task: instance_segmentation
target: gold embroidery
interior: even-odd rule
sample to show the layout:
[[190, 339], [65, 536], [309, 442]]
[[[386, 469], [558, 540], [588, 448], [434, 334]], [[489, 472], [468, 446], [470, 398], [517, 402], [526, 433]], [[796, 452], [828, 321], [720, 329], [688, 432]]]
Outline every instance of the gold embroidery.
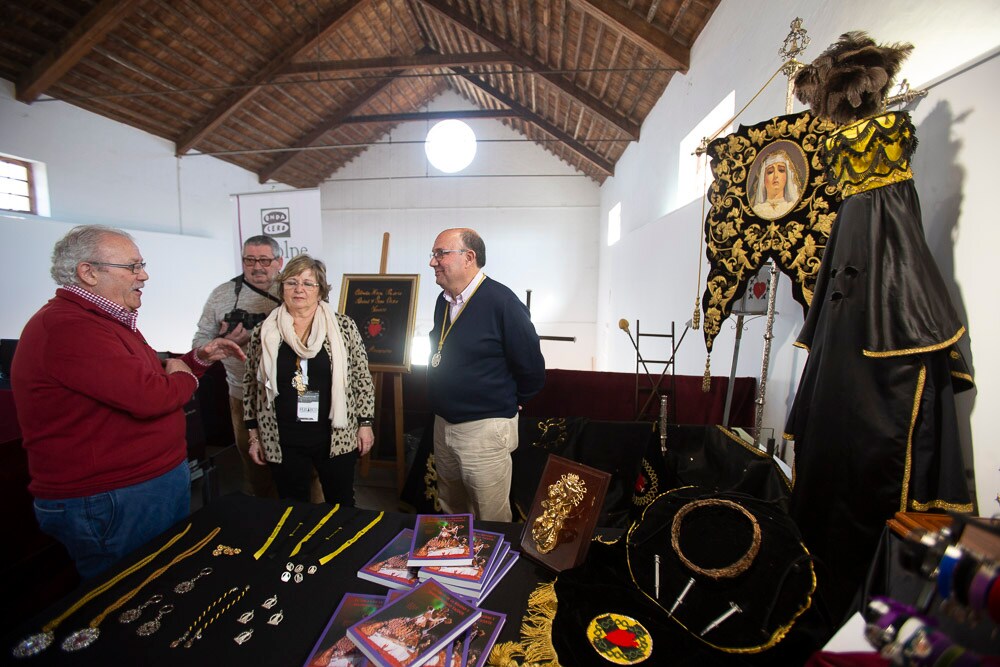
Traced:
[[[828, 183], [819, 150], [835, 125], [804, 112], [796, 115], [775, 118], [709, 144], [714, 179], [709, 194], [710, 210], [705, 222], [706, 252], [711, 267], [702, 301], [706, 347], [709, 352], [724, 320], [730, 315], [736, 297], [769, 257], [774, 258], [781, 270], [792, 278], [794, 298], [807, 307], [811, 302], [822, 255], [835, 219], [839, 199], [836, 185]], [[754, 209], [758, 196], [754, 186], [759, 180], [758, 156], [778, 153], [778, 142], [793, 145], [780, 147], [787, 155], [803, 162], [793, 170], [796, 176], [805, 167], [797, 197], [785, 213], [772, 219], [761, 217]], [[788, 172], [786, 184], [793, 179], [793, 172]]]
[[912, 469], [912, 455], [913, 435], [916, 425], [921, 400], [926, 380], [926, 366], [921, 364], [913, 400], [910, 425], [907, 437], [905, 460], [904, 477], [902, 483], [899, 511], [905, 511], [907, 507], [910, 480]]
[[915, 500], [911, 500], [910, 505], [912, 510], [916, 511], [925, 512], [931, 509], [940, 509], [949, 510], [957, 512], [969, 513], [973, 511], [973, 503], [961, 504], [948, 502], [943, 500], [938, 499], [923, 503]]
[[865, 350], [862, 351], [864, 356], [872, 358], [882, 358], [915, 354], [919, 354], [936, 351], [948, 347], [956, 342], [965, 334], [966, 330], [964, 326], [961, 326], [957, 333], [945, 341], [932, 345], [919, 348], [911, 348], [899, 350], [876, 352]]

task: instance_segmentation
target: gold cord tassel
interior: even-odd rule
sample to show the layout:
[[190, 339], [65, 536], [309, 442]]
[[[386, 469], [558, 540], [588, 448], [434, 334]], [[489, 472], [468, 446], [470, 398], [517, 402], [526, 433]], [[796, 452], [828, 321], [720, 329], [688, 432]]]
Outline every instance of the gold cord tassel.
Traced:
[[701, 314], [700, 303], [699, 299], [696, 297], [695, 301], [695, 305], [692, 318], [692, 323], [691, 328], [694, 330], [698, 330], [700, 327]]
[[710, 354], [710, 352], [706, 358], [706, 362], [702, 385], [702, 389], [703, 393], [708, 393], [711, 388]]

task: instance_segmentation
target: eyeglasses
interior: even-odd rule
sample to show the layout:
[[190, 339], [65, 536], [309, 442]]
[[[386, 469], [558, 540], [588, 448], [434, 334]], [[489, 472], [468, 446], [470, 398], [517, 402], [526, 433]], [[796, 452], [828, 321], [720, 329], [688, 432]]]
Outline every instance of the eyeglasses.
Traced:
[[253, 267], [256, 263], [260, 263], [261, 266], [265, 268], [269, 267], [275, 259], [271, 257], [261, 257], [257, 258], [244, 256], [242, 259], [243, 265], [247, 267]]
[[439, 260], [443, 259], [446, 255], [454, 253], [460, 253], [469, 252], [469, 249], [455, 249], [449, 250], [435, 249], [429, 254], [430, 258], [434, 259]]
[[294, 290], [301, 286], [302, 287], [307, 290], [317, 288], [320, 286], [316, 283], [308, 281], [300, 282], [292, 280], [282, 282], [284, 287], [290, 289]]
[[144, 262], [130, 264], [110, 263], [106, 262], [90, 261], [88, 263], [93, 265], [114, 267], [130, 269], [133, 274], [139, 274], [145, 267], [148, 263]]

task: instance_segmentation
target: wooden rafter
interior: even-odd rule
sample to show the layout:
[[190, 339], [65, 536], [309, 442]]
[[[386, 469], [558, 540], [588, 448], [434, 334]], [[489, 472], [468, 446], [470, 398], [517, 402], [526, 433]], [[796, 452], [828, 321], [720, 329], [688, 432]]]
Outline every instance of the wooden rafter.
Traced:
[[[321, 138], [326, 133], [345, 122], [351, 115], [391, 85], [393, 78], [387, 78], [379, 84], [374, 86], [358, 97], [326, 118], [279, 156], [258, 172], [258, 179], [260, 183], [264, 183], [282, 167], [296, 157], [302, 149], [308, 148]], [[401, 74], [405, 70], [396, 70], [391, 73], [393, 77]]]
[[466, 66], [486, 64], [510, 63], [514, 60], [502, 52], [478, 52], [461, 54], [418, 54], [410, 56], [400, 56], [347, 60], [291, 63], [282, 68], [279, 74], [308, 74], [343, 71], [354, 72], [376, 72], [397, 69], [424, 70], [455, 66]]
[[16, 86], [16, 97], [19, 101], [30, 104], [59, 79], [86, 55], [135, 8], [139, 0], [118, 1], [114, 0], [102, 0], [47, 53], [19, 77]]
[[578, 7], [614, 30], [624, 33], [626, 38], [634, 42], [642, 48], [654, 54], [667, 65], [675, 68], [684, 73], [688, 72], [690, 61], [690, 49], [679, 42], [666, 32], [654, 26], [626, 7], [619, 4], [614, 0], [572, 0]]
[[568, 148], [609, 176], [613, 175], [614, 165], [607, 159], [581, 143], [559, 127], [519, 103], [511, 97], [471, 72], [461, 68], [454, 68], [455, 73], [461, 76], [471, 84], [517, 113], [523, 119], [531, 123], [561, 142]]
[[367, 0], [356, 0], [352, 2], [342, 3], [327, 12], [319, 19], [318, 24], [321, 28], [318, 32], [306, 31], [289, 44], [281, 53], [255, 74], [238, 90], [221, 101], [201, 120], [183, 134], [176, 142], [176, 153], [180, 155], [184, 154], [238, 110], [240, 106], [258, 92], [298, 55], [326, 37], [337, 29], [357, 11]]
[[545, 64], [525, 54], [506, 40], [486, 30], [441, 0], [418, 0], [422, 5], [432, 10], [442, 17], [454, 23], [508, 56], [516, 64], [525, 68], [554, 85], [575, 100], [617, 127], [633, 139], [637, 139], [640, 131], [639, 125], [632, 121], [591, 94], [581, 89], [561, 75], [549, 71]]
[[383, 123], [392, 123], [443, 120], [448, 119], [495, 119], [521, 116], [516, 111], [508, 109], [478, 109], [474, 110], [440, 111], [386, 114], [375, 114], [363, 116], [353, 116], [343, 119], [342, 124]]

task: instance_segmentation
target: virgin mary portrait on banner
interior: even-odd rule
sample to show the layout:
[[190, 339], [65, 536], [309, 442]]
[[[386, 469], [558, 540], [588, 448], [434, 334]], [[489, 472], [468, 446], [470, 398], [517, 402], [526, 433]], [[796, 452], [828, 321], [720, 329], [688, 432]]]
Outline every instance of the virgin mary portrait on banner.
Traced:
[[837, 189], [827, 181], [819, 150], [834, 124], [817, 118], [808, 111], [774, 118], [752, 126], [740, 126], [737, 132], [711, 142], [707, 147], [714, 179], [708, 194], [711, 207], [705, 222], [706, 253], [710, 268], [702, 303], [705, 341], [709, 353], [724, 321], [744, 294], [748, 285], [769, 258], [791, 279], [793, 297], [807, 310], [811, 300], [822, 256], [834, 222], [839, 201]]

